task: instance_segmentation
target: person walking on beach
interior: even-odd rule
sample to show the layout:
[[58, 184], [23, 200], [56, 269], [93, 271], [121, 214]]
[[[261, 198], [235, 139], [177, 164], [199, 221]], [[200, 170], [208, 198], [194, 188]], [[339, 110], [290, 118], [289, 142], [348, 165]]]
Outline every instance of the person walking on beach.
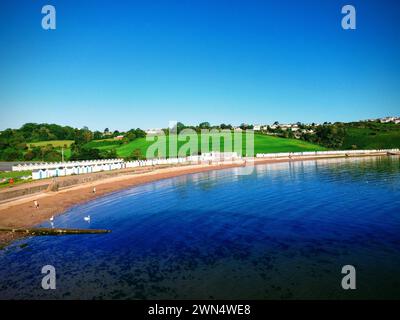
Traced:
[[37, 209], [39, 209], [39, 204], [37, 200], [34, 200], [34, 207]]
[[96, 194], [96, 187], [93, 187], [93, 194]]

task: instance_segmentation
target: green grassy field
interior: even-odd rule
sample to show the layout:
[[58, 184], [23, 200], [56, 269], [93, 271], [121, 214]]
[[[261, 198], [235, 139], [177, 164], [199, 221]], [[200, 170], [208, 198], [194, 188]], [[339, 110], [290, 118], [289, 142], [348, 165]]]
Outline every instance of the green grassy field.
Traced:
[[377, 124], [370, 127], [350, 127], [346, 129], [346, 134], [343, 145], [343, 149], [379, 149], [400, 148], [400, 125], [388, 124]]
[[27, 144], [29, 148], [38, 147], [42, 147], [51, 144], [53, 147], [58, 148], [64, 147], [69, 148], [74, 141], [72, 140], [52, 140], [48, 141], [43, 141], [27, 143]]
[[[295, 152], [306, 151], [315, 151], [326, 150], [326, 148], [300, 140], [294, 139], [288, 139], [258, 134], [255, 134], [254, 139], [254, 145], [255, 153]], [[151, 141], [146, 141], [146, 138], [139, 138], [126, 144], [121, 144], [110, 141], [107, 145], [103, 140], [92, 141], [86, 145], [95, 148], [102, 150], [116, 149], [118, 156], [123, 157], [129, 157], [135, 149], [140, 149], [142, 155], [146, 155], [146, 152], [149, 146], [154, 143]], [[178, 149], [186, 143], [185, 141], [178, 141]], [[222, 152], [224, 149], [224, 143], [222, 139], [219, 145]], [[246, 151], [245, 144], [242, 149], [242, 154], [245, 155]], [[201, 140], [198, 143], [198, 150], [201, 151]], [[169, 143], [169, 139], [167, 139], [167, 153], [168, 155]], [[212, 146], [212, 142], [210, 138], [209, 145], [210, 151]], [[215, 151], [219, 149], [214, 145], [212, 149]], [[243, 142], [245, 142], [245, 136], [243, 136]]]
[[[29, 171], [25, 171], [15, 172], [11, 171], [7, 172], [0, 171], [0, 188], [8, 187], [9, 185], [8, 179], [13, 178], [14, 180], [14, 184], [12, 185], [16, 185], [30, 181], [32, 180], [28, 179], [30, 180], [22, 180], [21, 177], [27, 176], [31, 176], [33, 172]], [[6, 179], [6, 181], [1, 181], [4, 179]]]
[[266, 153], [289, 152], [316, 151], [322, 151], [327, 150], [327, 148], [301, 140], [296, 139], [292, 139], [282, 138], [270, 136], [256, 134], [254, 144], [255, 154], [260, 153]]
[[0, 171], [0, 179], [7, 178], [15, 178], [13, 179], [19, 178], [24, 176], [28, 176], [32, 174], [32, 172], [30, 171]]
[[122, 141], [113, 139], [114, 138], [109, 138], [111, 139], [93, 140], [85, 144], [85, 147], [92, 148], [96, 148], [100, 149], [102, 147], [117, 147], [121, 145], [122, 143]]
[[48, 145], [52, 145], [61, 155], [61, 150], [63, 146], [64, 148], [64, 159], [67, 160], [71, 157], [71, 152], [70, 145], [75, 142], [72, 140], [51, 140], [49, 141], [43, 141], [27, 143], [28, 147], [31, 149], [35, 147], [43, 147]]

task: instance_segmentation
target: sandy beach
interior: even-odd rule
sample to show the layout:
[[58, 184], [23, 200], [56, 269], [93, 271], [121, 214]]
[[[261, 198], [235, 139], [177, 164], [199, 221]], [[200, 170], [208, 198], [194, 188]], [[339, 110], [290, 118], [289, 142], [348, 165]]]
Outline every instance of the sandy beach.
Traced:
[[[137, 173], [127, 172], [125, 175], [107, 178], [102, 180], [80, 184], [55, 192], [51, 191], [47, 191], [17, 199], [4, 203], [0, 204], [0, 227], [29, 228], [49, 219], [53, 215], [55, 216], [61, 214], [74, 205], [83, 203], [112, 192], [145, 183], [184, 175], [214, 170], [218, 170], [242, 166], [246, 165], [242, 162], [223, 164], [199, 164], [193, 165], [175, 166], [164, 168], [159, 168], [152, 171]], [[303, 157], [271, 159], [255, 159], [254, 164], [264, 164], [281, 162], [311, 160], [331, 158], [338, 158], [338, 156], [320, 156], [318, 157]], [[12, 241], [21, 237], [21, 234], [7, 233], [4, 232], [0, 234], [0, 246], [4, 246]], [[33, 207], [36, 199], [39, 204], [39, 208]], [[96, 194], [93, 193], [93, 187], [96, 187]]]
[[[213, 165], [201, 164], [202, 165], [179, 166], [158, 169], [149, 172], [133, 174], [132, 173], [121, 176], [108, 178], [103, 180], [77, 185], [57, 192], [41, 192], [43, 193], [28, 196], [1, 204], [0, 205], [0, 226], [5, 227], [17, 227], [28, 228], [47, 220], [53, 215], [55, 216], [64, 212], [71, 206], [89, 201], [115, 191], [145, 183], [174, 177], [182, 175], [202, 172], [212, 170], [222, 169], [240, 166], [239, 164]], [[7, 233], [2, 232], [0, 235], [0, 246], [4, 246], [16, 239], [21, 238], [21, 234]], [[36, 199], [39, 204], [39, 209], [33, 206]], [[96, 194], [93, 193], [93, 187], [96, 187]]]

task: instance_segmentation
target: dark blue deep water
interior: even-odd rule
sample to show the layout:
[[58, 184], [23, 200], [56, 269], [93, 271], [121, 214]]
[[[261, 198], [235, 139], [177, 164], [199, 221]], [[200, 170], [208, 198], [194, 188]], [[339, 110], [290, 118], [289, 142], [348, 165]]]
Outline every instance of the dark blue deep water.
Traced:
[[[265, 165], [258, 165], [252, 175], [239, 175], [241, 168], [190, 175], [151, 183], [108, 195], [83, 205], [74, 207], [55, 219], [55, 227], [111, 228], [112, 234], [47, 237], [34, 237], [17, 241], [0, 252], [0, 298], [103, 299], [202, 298], [263, 299], [400, 298], [400, 163], [398, 157], [370, 158], [310, 161]], [[355, 266], [357, 273], [357, 290], [346, 291], [341, 288], [341, 267], [349, 264]], [[41, 288], [41, 267], [50, 264], [57, 270], [57, 289], [46, 291]], [[89, 213], [91, 217], [90, 225], [82, 219]]]

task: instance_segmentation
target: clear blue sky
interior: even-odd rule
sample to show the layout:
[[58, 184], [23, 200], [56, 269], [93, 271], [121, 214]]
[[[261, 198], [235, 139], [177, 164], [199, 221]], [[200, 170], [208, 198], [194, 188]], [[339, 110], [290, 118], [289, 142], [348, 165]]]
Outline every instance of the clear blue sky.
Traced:
[[[44, 1], [0, 0], [0, 129], [15, 128], [26, 122], [46, 122], [95, 129], [117, 129], [167, 127], [169, 120], [177, 120], [187, 124], [196, 124], [203, 121], [238, 124], [242, 123], [301, 122], [346, 121], [400, 114], [400, 1], [365, 0], [359, 1], [315, 0], [227, 1], [217, 0], [157, 1], [153, 0], [131, 1]], [[357, 9], [357, 31], [344, 31], [341, 27], [341, 6], [352, 3]], [[46, 4], [55, 5], [57, 12], [57, 30], [47, 32], [41, 28], [41, 7]]]

